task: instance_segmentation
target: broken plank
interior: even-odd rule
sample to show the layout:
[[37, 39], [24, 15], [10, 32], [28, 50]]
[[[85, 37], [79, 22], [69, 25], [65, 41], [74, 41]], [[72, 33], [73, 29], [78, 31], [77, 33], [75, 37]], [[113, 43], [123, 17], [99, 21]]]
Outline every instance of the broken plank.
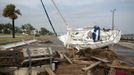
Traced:
[[49, 68], [51, 67], [45, 67], [45, 69], [49, 75], [57, 75], [52, 71], [53, 70]]
[[75, 58], [75, 60], [84, 60], [89, 58], [86, 57], [79, 57]]
[[133, 70], [134, 72], [134, 67], [126, 66], [119, 66], [107, 65], [108, 66], [112, 68], [124, 69], [129, 70]]
[[129, 70], [130, 70], [134, 71], [134, 67], [126, 66], [119, 66], [107, 65], [108, 66], [114, 68], [122, 69]]
[[72, 59], [69, 59], [64, 53], [63, 55], [67, 61], [71, 64], [72, 64], [74, 63], [70, 60]]
[[83, 71], [87, 71], [92, 68], [100, 64], [102, 62], [100, 61], [99, 61], [95, 63], [90, 65], [90, 66], [83, 68], [82, 69]]
[[99, 58], [94, 56], [90, 56], [90, 57], [98, 60], [106, 63], [111, 62], [105, 59]]
[[88, 61], [80, 60], [73, 60], [73, 62], [77, 64], [88, 65], [94, 63], [92, 61]]
[[101, 64], [98, 66], [102, 67], [106, 67], [118, 69], [129, 70], [130, 70], [134, 71], [134, 67], [132, 66], [127, 66], [115, 65], [117, 66], [109, 64], [105, 65]]

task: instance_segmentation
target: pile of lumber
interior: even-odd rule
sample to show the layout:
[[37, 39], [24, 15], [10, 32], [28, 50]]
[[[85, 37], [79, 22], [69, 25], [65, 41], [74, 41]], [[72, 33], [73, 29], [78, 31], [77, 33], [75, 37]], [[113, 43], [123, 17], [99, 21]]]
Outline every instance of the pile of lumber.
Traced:
[[7, 67], [12, 66], [20, 66], [24, 59], [23, 53], [19, 51], [13, 51], [3, 50], [5, 51], [0, 51], [0, 66], [2, 66], [3, 68], [3, 66]]
[[[76, 64], [79, 65], [84, 65], [86, 66], [80, 69], [84, 72], [86, 73], [83, 75], [105, 75], [103, 74], [110, 75], [118, 75], [118, 73], [123, 73], [128, 75], [132, 75], [134, 70], [134, 67], [133, 66], [129, 66], [124, 63], [123, 64], [122, 66], [122, 61], [119, 60], [116, 54], [116, 53], [113, 52], [115, 51], [102, 49], [95, 50], [91, 50], [87, 49], [80, 52], [76, 54], [72, 54], [75, 53], [75, 49], [73, 52], [73, 49], [69, 49], [68, 53], [66, 54], [61, 53], [60, 56], [61, 54], [68, 63], [69, 63], [68, 65]], [[70, 52], [72, 53], [69, 53]]]

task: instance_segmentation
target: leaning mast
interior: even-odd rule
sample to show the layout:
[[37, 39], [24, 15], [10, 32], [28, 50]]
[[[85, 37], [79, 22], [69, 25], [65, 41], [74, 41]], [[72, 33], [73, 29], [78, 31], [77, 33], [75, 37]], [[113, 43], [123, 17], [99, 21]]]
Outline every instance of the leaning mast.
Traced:
[[57, 36], [57, 34], [54, 28], [49, 16], [46, 9], [45, 5], [44, 5], [42, 0], [40, 0], [44, 9], [45, 12], [48, 20], [52, 28], [55, 35]]

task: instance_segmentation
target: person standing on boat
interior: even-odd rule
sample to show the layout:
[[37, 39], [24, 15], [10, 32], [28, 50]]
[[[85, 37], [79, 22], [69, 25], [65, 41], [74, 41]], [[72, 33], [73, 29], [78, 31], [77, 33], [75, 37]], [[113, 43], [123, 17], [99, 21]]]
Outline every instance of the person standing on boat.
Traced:
[[97, 26], [97, 35], [98, 33], [97, 41], [101, 40], [100, 39], [100, 28], [101, 27]]
[[92, 37], [94, 42], [101, 40], [100, 39], [100, 28], [101, 27], [97, 26], [92, 27], [95, 28], [93, 30]]

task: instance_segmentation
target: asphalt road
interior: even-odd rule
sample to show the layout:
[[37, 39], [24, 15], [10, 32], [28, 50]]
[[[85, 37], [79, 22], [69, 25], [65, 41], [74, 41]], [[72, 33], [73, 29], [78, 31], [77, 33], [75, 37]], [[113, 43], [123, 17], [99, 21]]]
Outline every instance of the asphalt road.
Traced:
[[134, 66], [134, 49], [132, 49], [125, 47], [117, 45], [113, 47], [117, 50], [115, 50], [120, 59], [127, 63], [128, 65], [133, 66]]

